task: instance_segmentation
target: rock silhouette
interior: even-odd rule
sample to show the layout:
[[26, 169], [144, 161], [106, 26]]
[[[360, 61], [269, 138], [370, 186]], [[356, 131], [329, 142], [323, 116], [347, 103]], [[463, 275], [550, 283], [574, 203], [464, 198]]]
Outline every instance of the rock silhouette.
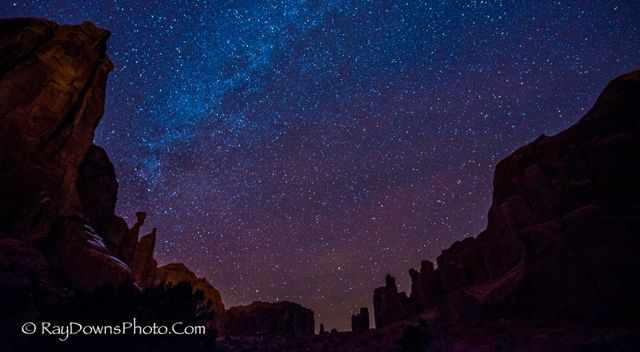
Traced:
[[410, 299], [415, 305], [416, 312], [419, 313], [438, 304], [441, 295], [442, 285], [439, 274], [435, 269], [433, 263], [427, 260], [422, 261], [420, 271], [418, 271], [412, 268], [409, 272], [411, 279], [411, 292]]
[[213, 328], [215, 328], [219, 335], [224, 335], [224, 329], [225, 307], [220, 292], [215, 288], [204, 278], [198, 277], [182, 263], [173, 263], [158, 267], [155, 271], [154, 286], [158, 286], [165, 285], [174, 286], [180, 283], [188, 283], [192, 286], [194, 290], [202, 292], [204, 299], [211, 307], [214, 314], [213, 319], [210, 323]]
[[437, 269], [428, 261], [422, 263], [420, 271], [410, 270], [412, 288], [408, 304], [387, 277], [387, 285], [374, 291], [374, 306], [377, 326], [382, 327], [401, 319], [406, 309], [410, 309], [409, 316], [415, 316], [428, 308], [453, 321], [461, 321], [514, 318], [554, 321], [596, 322], [623, 325], [639, 316], [635, 299], [640, 293], [640, 284], [630, 278], [640, 270], [640, 260], [636, 253], [640, 247], [640, 186], [640, 169], [635, 166], [640, 148], [640, 70], [622, 76], [610, 82], [591, 110], [575, 125], [552, 137], [542, 136], [499, 162], [495, 172], [493, 202], [489, 212], [487, 228], [476, 237], [456, 242], [437, 258]]
[[[552, 137], [542, 136], [501, 161], [495, 170], [493, 199], [486, 229], [477, 236], [454, 243], [436, 259], [437, 268], [429, 261], [422, 262], [420, 270], [411, 269], [411, 294], [399, 292], [394, 278], [388, 275], [384, 287], [377, 288], [373, 295], [375, 330], [369, 330], [368, 313], [363, 311], [353, 317], [354, 334], [333, 332], [314, 340], [314, 312], [292, 302], [258, 302], [225, 310], [218, 290], [180, 263], [158, 267], [154, 255], [156, 230], [138, 239], [147, 214], [139, 212], [132, 229], [115, 213], [118, 185], [114, 167], [103, 149], [93, 144], [93, 133], [103, 114], [106, 78], [113, 65], [106, 54], [108, 32], [89, 23], [68, 27], [39, 19], [0, 20], [0, 292], [0, 340], [13, 342], [16, 323], [31, 320], [56, 306], [64, 307], [76, 297], [93, 297], [91, 292], [110, 292], [99, 296], [111, 298], [119, 288], [137, 298], [144, 291], [158, 301], [153, 308], [171, 305], [162, 295], [169, 292], [184, 298], [191, 310], [199, 311], [201, 301], [188, 299], [198, 290], [215, 311], [213, 326], [229, 336], [283, 336], [303, 343], [283, 350], [394, 350], [399, 339], [401, 348], [413, 348], [412, 341], [424, 343], [426, 334], [445, 347], [453, 335], [459, 345], [468, 335], [480, 339], [467, 326], [492, 328], [477, 334], [497, 349], [515, 349], [516, 339], [505, 322], [522, 321], [545, 325], [625, 327], [638, 325], [640, 285], [635, 278], [640, 270], [640, 182], [640, 168], [636, 167], [640, 145], [640, 70], [612, 80], [592, 108], [576, 125]], [[525, 330], [527, 341], [543, 350], [554, 350], [535, 340], [532, 330]], [[611, 345], [606, 341], [588, 341], [584, 346], [602, 350]], [[615, 343], [625, 347], [635, 342], [616, 336]], [[573, 340], [583, 342], [590, 334], [581, 331]], [[433, 316], [433, 326], [419, 320]], [[444, 321], [452, 332], [436, 325]], [[465, 346], [477, 347], [479, 342], [474, 340]]]
[[154, 228], [150, 233], [142, 236], [136, 246], [133, 264], [133, 271], [136, 281], [143, 287], [150, 287], [154, 286], [157, 266], [157, 263], [153, 256], [155, 248], [157, 230]]
[[398, 292], [395, 278], [388, 274], [385, 279], [385, 287], [380, 287], [375, 289], [373, 297], [374, 313], [375, 323], [377, 328], [383, 328], [395, 322], [404, 320], [410, 317], [412, 310], [410, 306], [410, 302], [405, 292]]
[[[90, 297], [97, 290], [113, 292], [106, 298], [142, 297], [141, 288], [156, 296], [183, 291], [152, 287], [157, 265], [153, 256], [155, 232], [137, 241], [146, 216], [143, 212], [136, 213], [137, 223], [130, 229], [123, 218], [115, 214], [118, 186], [115, 170], [105, 150], [93, 144], [94, 130], [102, 117], [106, 79], [112, 65], [106, 53], [106, 41], [110, 33], [88, 22], [78, 25], [59, 25], [46, 20], [25, 18], [0, 21], [0, 310], [4, 312], [0, 324], [0, 341], [16, 340], [17, 322], [36, 319], [58, 307], [71, 307], [78, 297]], [[171, 298], [156, 297], [160, 302]]]
[[[146, 219], [146, 212], [136, 212], [136, 222], [130, 229], [122, 217], [114, 214], [119, 188], [114, 167], [105, 150], [93, 144], [94, 130], [102, 117], [106, 79], [112, 65], [106, 53], [106, 41], [110, 33], [88, 22], [75, 26], [60, 25], [41, 19], [0, 20], [0, 166], [0, 278], [0, 289], [11, 307], [10, 323], [19, 320], [21, 315], [40, 311], [39, 302], [45, 297], [54, 304], [65, 300], [65, 293], [68, 289], [89, 292], [104, 286], [121, 287], [135, 286], [148, 290], [162, 290], [161, 286], [174, 286], [185, 283], [202, 293], [214, 313], [210, 324], [222, 335], [225, 324], [225, 309], [220, 293], [205, 278], [199, 278], [183, 264], [170, 264], [159, 268], [154, 257], [157, 230], [138, 238]], [[292, 303], [265, 304], [248, 311], [260, 325], [272, 333], [295, 336], [313, 333], [313, 312]], [[246, 334], [253, 332], [241, 328], [246, 315], [234, 314], [233, 333]], [[233, 312], [246, 312], [239, 308]]]
[[89, 290], [105, 284], [120, 285], [132, 283], [131, 269], [109, 247], [115, 245], [126, 227], [124, 221], [114, 215], [117, 186], [112, 166], [103, 150], [92, 145], [94, 131], [103, 113], [106, 78], [112, 66], [105, 49], [109, 33], [87, 22], [77, 26], [60, 26], [49, 21], [30, 19], [0, 20], [2, 61], [0, 67], [0, 208], [0, 232], [6, 237], [23, 242], [18, 247], [27, 247], [39, 252], [47, 259], [49, 277], [42, 280], [53, 286]]
[[640, 346], [638, 327], [640, 284], [634, 279], [640, 268], [640, 257], [636, 255], [640, 247], [640, 168], [635, 167], [640, 149], [640, 70], [617, 78], [608, 84], [592, 109], [575, 125], [551, 137], [543, 136], [517, 150], [498, 164], [495, 171], [493, 202], [489, 212], [487, 228], [475, 237], [456, 242], [442, 252], [435, 262], [423, 261], [419, 270], [410, 269], [411, 291], [410, 296], [398, 291], [395, 279], [389, 275], [385, 279], [385, 286], [375, 289], [373, 296], [376, 330], [323, 334], [312, 339], [289, 341], [276, 340], [240, 341], [223, 345], [231, 351], [421, 351], [636, 351]]
[[314, 312], [293, 302], [282, 301], [273, 303], [261, 302], [255, 302], [246, 306], [238, 306], [230, 308], [226, 313], [225, 318], [225, 331], [228, 335], [235, 336], [277, 336], [296, 337], [313, 336], [315, 327], [314, 318]]
[[352, 315], [351, 320], [351, 328], [353, 332], [358, 333], [363, 332], [369, 330], [370, 326], [369, 311], [367, 307], [361, 307], [358, 313]]

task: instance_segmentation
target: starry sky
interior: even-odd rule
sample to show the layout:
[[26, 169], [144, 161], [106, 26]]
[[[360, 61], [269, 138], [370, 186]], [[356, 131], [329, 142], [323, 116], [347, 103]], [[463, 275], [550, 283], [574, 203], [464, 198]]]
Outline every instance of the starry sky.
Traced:
[[182, 261], [220, 290], [227, 307], [257, 300], [293, 300], [313, 309], [327, 328], [348, 329], [351, 311], [372, 304], [372, 291], [388, 272], [398, 277], [400, 289], [409, 290], [407, 270], [426, 258], [432, 260], [453, 242], [478, 233], [485, 225], [490, 201], [493, 168], [498, 160], [541, 134], [554, 134], [572, 124], [590, 107], [605, 84], [616, 75], [638, 68], [640, 53], [640, 1], [355, 1], [339, 0], [227, 1], [18, 1], [4, 0], [0, 6], [2, 16], [38, 16], [73, 25], [89, 19], [112, 32], [108, 51], [116, 67], [109, 79], [107, 109], [94, 141], [105, 147], [117, 169], [120, 185], [118, 212], [132, 223], [137, 209], [150, 213], [145, 231], [158, 227], [157, 259], [161, 264]]

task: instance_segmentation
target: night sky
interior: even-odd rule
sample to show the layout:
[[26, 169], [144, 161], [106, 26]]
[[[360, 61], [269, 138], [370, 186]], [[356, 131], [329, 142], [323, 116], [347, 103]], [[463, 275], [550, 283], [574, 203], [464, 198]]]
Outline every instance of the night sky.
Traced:
[[454, 241], [478, 233], [485, 225], [491, 197], [492, 172], [497, 161], [541, 134], [554, 134], [575, 122], [592, 104], [603, 87], [612, 77], [638, 67], [640, 55], [640, 2], [636, 1], [353, 1], [104, 1], [1, 1], [1, 16], [42, 16], [63, 23], [75, 24], [89, 19], [112, 32], [108, 52], [116, 67], [109, 79], [106, 112], [94, 141], [105, 147], [116, 167], [120, 184], [118, 211], [132, 224], [135, 210], [150, 213], [145, 231], [158, 227], [157, 259], [161, 264], [182, 261], [220, 290], [227, 306], [262, 300], [293, 300], [313, 309], [327, 328], [347, 329], [351, 311], [372, 303], [372, 290], [383, 283], [386, 272], [397, 276], [402, 290], [409, 290], [407, 270], [424, 259], [433, 259]]

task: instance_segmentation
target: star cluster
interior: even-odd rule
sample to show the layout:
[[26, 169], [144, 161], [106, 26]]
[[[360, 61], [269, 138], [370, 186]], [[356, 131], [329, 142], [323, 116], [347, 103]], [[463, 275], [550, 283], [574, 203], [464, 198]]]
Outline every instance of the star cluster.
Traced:
[[575, 122], [591, 106], [608, 79], [637, 67], [640, 54], [640, 4], [633, 1], [388, 1], [304, 0], [272, 1], [86, 1], [8, 1], [0, 5], [4, 16], [42, 16], [65, 24], [91, 20], [112, 32], [108, 51], [116, 67], [109, 80], [107, 110], [94, 140], [106, 148], [116, 166], [120, 184], [118, 212], [130, 220], [137, 209], [150, 213], [148, 223], [158, 228], [157, 257], [160, 263], [182, 261], [219, 288], [227, 306], [262, 300], [293, 300], [313, 309], [327, 328], [347, 329], [350, 312], [370, 304], [373, 288], [382, 284], [385, 273], [397, 275], [402, 289], [408, 290], [408, 268], [417, 266], [422, 259], [433, 259], [454, 241], [477, 233], [484, 227], [491, 196], [492, 170], [499, 159], [541, 134], [553, 134]]

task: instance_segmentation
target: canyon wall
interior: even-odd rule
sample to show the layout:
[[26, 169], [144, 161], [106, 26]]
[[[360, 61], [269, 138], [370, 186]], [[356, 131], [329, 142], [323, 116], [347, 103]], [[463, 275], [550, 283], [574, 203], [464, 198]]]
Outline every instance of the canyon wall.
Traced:
[[[80, 25], [59, 25], [46, 20], [25, 18], [0, 21], [0, 268], [2, 292], [16, 301], [2, 301], [17, 314], [36, 310], [40, 296], [62, 298], [66, 290], [90, 291], [105, 285], [120, 287], [134, 284], [144, 288], [155, 284], [156, 264], [153, 254], [155, 243], [155, 231], [137, 240], [146, 218], [145, 212], [138, 212], [132, 229], [115, 211], [119, 185], [114, 167], [104, 149], [93, 144], [94, 131], [103, 115], [106, 79], [113, 66], [106, 53], [106, 42], [110, 33], [87, 22]], [[211, 297], [213, 307], [219, 310], [223, 302], [218, 294]]]
[[133, 282], [127, 258], [118, 256], [110, 248], [127, 235], [128, 228], [122, 219], [114, 215], [117, 187], [112, 165], [103, 150], [92, 144], [95, 129], [103, 114], [106, 78], [113, 65], [106, 54], [106, 43], [109, 33], [89, 23], [73, 26], [60, 26], [42, 19], [0, 20], [0, 166], [0, 237], [5, 276], [20, 275], [5, 269], [15, 264], [16, 252], [27, 251], [41, 266], [37, 277], [14, 277], [15, 282], [32, 282], [21, 289], [52, 290], [67, 286], [82, 290], [90, 290], [102, 285], [125, 285]]
[[[77, 25], [61, 25], [42, 19], [23, 18], [0, 20], [0, 295], [0, 310], [6, 313], [1, 322], [11, 325], [27, 316], [37, 315], [40, 306], [63, 302], [71, 291], [91, 292], [104, 286], [143, 289], [186, 282], [201, 293], [215, 314], [211, 324], [222, 335], [227, 324], [235, 335], [248, 335], [262, 331], [275, 334], [297, 336], [313, 334], [313, 312], [296, 304], [287, 302], [255, 304], [231, 309], [231, 320], [227, 321], [224, 304], [219, 291], [203, 278], [199, 278], [182, 263], [174, 263], [159, 267], [154, 256], [157, 234], [156, 229], [139, 238], [148, 214], [137, 211], [135, 224], [130, 228], [124, 219], [115, 213], [119, 185], [114, 167], [105, 149], [93, 144], [94, 131], [103, 115], [107, 77], [113, 66], [105, 50], [110, 33], [88, 22]], [[15, 331], [15, 327], [11, 326], [5, 330]]]
[[636, 320], [640, 313], [636, 301], [640, 293], [640, 285], [633, 279], [640, 269], [640, 182], [640, 169], [636, 166], [640, 156], [640, 70], [619, 77], [608, 84], [592, 109], [573, 126], [554, 136], [542, 136], [508, 156], [497, 164], [493, 185], [493, 201], [489, 212], [487, 228], [476, 237], [456, 242], [437, 258], [437, 268], [429, 261], [422, 262], [420, 271], [411, 269], [411, 293], [406, 301], [389, 282], [374, 293], [375, 316], [378, 327], [429, 311], [435, 312], [450, 320], [465, 321], [510, 318], [550, 321], [598, 322], [604, 324], [620, 324]]

